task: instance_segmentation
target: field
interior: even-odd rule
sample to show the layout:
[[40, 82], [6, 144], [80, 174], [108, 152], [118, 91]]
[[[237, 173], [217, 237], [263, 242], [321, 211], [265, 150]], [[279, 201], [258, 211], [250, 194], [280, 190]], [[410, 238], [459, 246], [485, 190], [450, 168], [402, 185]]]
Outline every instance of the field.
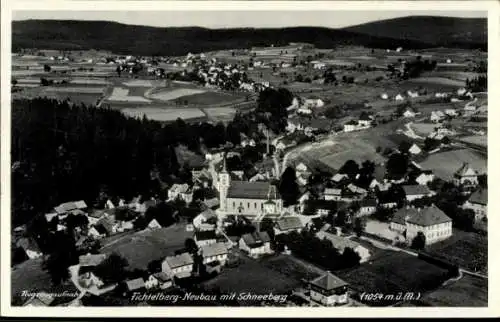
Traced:
[[[251, 293], [259, 295], [263, 295], [271, 293], [278, 295], [287, 294], [302, 284], [298, 281], [290, 277], [268, 268], [257, 261], [240, 255], [242, 261], [239, 266], [233, 268], [225, 267], [221, 273], [214, 278], [202, 283], [202, 286], [207, 290], [218, 289], [223, 293]], [[252, 305], [259, 304], [254, 301], [245, 301], [242, 305]]]
[[234, 95], [220, 92], [214, 92], [210, 91], [211, 92], [196, 93], [182, 98], [186, 101], [191, 105], [203, 105], [210, 106], [219, 104], [224, 105], [235, 102], [244, 102], [244, 97], [238, 97]]
[[149, 95], [149, 97], [156, 100], [165, 101], [169, 101], [195, 94], [199, 94], [207, 91], [199, 89], [183, 88], [177, 88], [175, 89], [164, 89], [157, 91], [154, 93]]
[[[428, 291], [438, 286], [448, 278], [448, 271], [444, 269], [402, 252], [387, 251], [385, 256], [380, 256], [377, 260], [370, 263], [362, 265], [357, 268], [348, 270], [335, 272], [335, 274], [350, 284], [350, 287], [360, 293], [365, 292], [369, 293], [396, 294], [400, 292], [423, 292]], [[374, 305], [378, 304], [368, 300], [367, 304]]]
[[175, 251], [184, 248], [184, 243], [185, 239], [193, 237], [193, 232], [186, 232], [184, 225], [177, 224], [169, 227], [155, 230], [150, 230], [137, 232], [131, 235], [126, 235], [121, 239], [114, 240], [101, 248], [100, 253], [111, 253], [115, 252], [127, 259], [130, 269], [147, 269], [148, 264], [154, 260], [161, 259], [169, 255], [173, 255]]
[[324, 272], [311, 264], [307, 263], [292, 256], [286, 255], [280, 255], [263, 259], [261, 263], [265, 266], [280, 273], [288, 276], [298, 281], [309, 281], [325, 273]]
[[487, 272], [488, 261], [487, 257], [488, 253], [487, 237], [474, 233], [465, 232], [455, 229], [453, 231], [453, 236], [448, 239], [430, 246], [429, 251], [437, 256], [442, 257], [454, 263], [456, 263], [461, 267], [474, 271]]
[[163, 122], [175, 121], [178, 117], [186, 120], [190, 119], [203, 118], [207, 116], [199, 109], [193, 108], [187, 108], [183, 109], [179, 108], [177, 109], [173, 108], [171, 109], [167, 108], [147, 107], [142, 107], [138, 108], [125, 108], [121, 109], [122, 113], [128, 116], [136, 118], [141, 118], [145, 115], [148, 119]]
[[205, 108], [204, 110], [208, 117], [217, 121], [225, 121], [232, 120], [235, 114], [236, 114], [236, 110], [233, 108], [226, 108], [223, 107], [219, 108]]
[[76, 94], [74, 93], [83, 94], [100, 94], [104, 93], [105, 88], [99, 87], [43, 87], [43, 92], [50, 92], [65, 93], [69, 93]]
[[106, 99], [109, 101], [127, 102], [134, 103], [148, 103], [152, 101], [140, 96], [133, 96], [129, 95], [130, 90], [126, 88], [114, 87], [112, 92], [110, 96]]
[[136, 79], [125, 82], [122, 83], [122, 84], [129, 87], [147, 87], [149, 88], [154, 86], [153, 81], [149, 80], [145, 80]]
[[447, 78], [452, 80], [456, 80], [460, 81], [465, 82], [466, 79], [472, 79], [481, 75], [477, 73], [473, 72], [462, 72], [458, 71], [454, 72], [452, 71], [446, 72], [447, 71], [438, 72], [440, 71], [436, 72], [433, 72], [432, 75], [434, 76]]
[[425, 295], [420, 301], [432, 306], [447, 307], [484, 307], [488, 306], [488, 281], [489, 280], [465, 274], [462, 278], [455, 282], [451, 282], [445, 286], [441, 287], [437, 290]]
[[415, 83], [434, 84], [452, 86], [461, 87], [465, 86], [465, 82], [451, 79], [443, 77], [420, 77], [410, 80]]
[[481, 174], [487, 173], [487, 159], [479, 154], [480, 153], [467, 149], [455, 150], [435, 153], [428, 156], [426, 160], [420, 163], [422, 169], [433, 170], [436, 176], [444, 180], [451, 180], [455, 171], [456, 171], [466, 162], [477, 171]]
[[70, 81], [70, 84], [75, 84], [94, 85], [108, 85], [109, 83], [109, 82], [102, 79], [83, 78], [75, 78]]
[[417, 135], [422, 136], [427, 136], [434, 131], [434, 129], [439, 125], [432, 123], [412, 123], [410, 126], [414, 131]]
[[[11, 272], [11, 292], [12, 296], [19, 296], [20, 293], [25, 290], [29, 291], [36, 290], [42, 290], [46, 289], [51, 286], [51, 281], [50, 276], [47, 271], [43, 270], [42, 267], [43, 259], [41, 258], [34, 259], [28, 260], [14, 267]], [[28, 298], [23, 298], [25, 302]]]

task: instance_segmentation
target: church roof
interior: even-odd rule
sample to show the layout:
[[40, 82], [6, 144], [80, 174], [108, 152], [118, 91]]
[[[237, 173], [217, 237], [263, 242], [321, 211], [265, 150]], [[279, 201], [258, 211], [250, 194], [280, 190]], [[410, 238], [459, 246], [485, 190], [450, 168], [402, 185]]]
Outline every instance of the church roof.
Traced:
[[258, 199], [265, 200], [269, 199], [268, 196], [271, 192], [271, 199], [278, 199], [278, 194], [275, 187], [268, 182], [259, 182], [237, 181], [231, 181], [227, 197], [230, 198], [253, 199]]

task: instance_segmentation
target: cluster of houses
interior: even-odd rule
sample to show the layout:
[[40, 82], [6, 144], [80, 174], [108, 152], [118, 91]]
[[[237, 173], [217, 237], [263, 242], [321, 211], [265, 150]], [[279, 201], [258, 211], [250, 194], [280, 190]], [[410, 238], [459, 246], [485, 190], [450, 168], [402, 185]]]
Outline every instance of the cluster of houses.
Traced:
[[362, 113], [358, 119], [349, 121], [348, 122], [344, 124], [343, 128], [344, 132], [350, 132], [357, 131], [369, 128], [371, 127], [374, 120], [374, 119], [373, 115], [366, 113]]

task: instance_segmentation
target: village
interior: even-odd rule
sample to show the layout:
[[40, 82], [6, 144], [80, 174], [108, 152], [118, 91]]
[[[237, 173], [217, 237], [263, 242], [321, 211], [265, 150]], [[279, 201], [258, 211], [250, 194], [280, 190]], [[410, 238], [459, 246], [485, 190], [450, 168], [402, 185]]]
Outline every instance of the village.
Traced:
[[[219, 124], [227, 136], [213, 146], [194, 151], [181, 144], [175, 147], [177, 159], [184, 161], [182, 177], [165, 184], [157, 173], [150, 173], [151, 179], [160, 182], [162, 193], [129, 198], [120, 195], [105, 195], [100, 200], [67, 200], [40, 215], [33, 231], [27, 224], [12, 227], [13, 303], [24, 306], [237, 305], [237, 306], [461, 306], [463, 289], [471, 289], [470, 306], [481, 306], [487, 301], [487, 96], [481, 76], [486, 68], [477, 61], [456, 62], [449, 52], [435, 54], [439, 62], [431, 63], [424, 52], [414, 52], [401, 47], [386, 49], [348, 48], [360, 56], [395, 56], [383, 60], [384, 65], [359, 63], [304, 43], [192, 54], [181, 57], [141, 57], [108, 55], [76, 61], [71, 53], [38, 57], [44, 67], [37, 65], [39, 75], [23, 79], [20, 66], [13, 82], [13, 96], [40, 95], [50, 89], [57, 99], [89, 80], [87, 89], [99, 85], [88, 103], [166, 124], [209, 122], [214, 132]], [[462, 81], [446, 79], [447, 65], [474, 76]], [[404, 301], [389, 294], [418, 292], [421, 296], [415, 301]], [[284, 115], [274, 115], [271, 109], [287, 100]], [[53, 287], [78, 296], [52, 297]], [[91, 85], [89, 77], [96, 80], [101, 72], [107, 77]], [[375, 299], [363, 295], [381, 293], [388, 296]], [[269, 98], [269, 111], [258, 105]], [[45, 240], [56, 240], [57, 244], [38, 245]], [[67, 64], [83, 64], [79, 71]], [[431, 73], [422, 78], [411, 73]], [[27, 53], [16, 53], [20, 62]], [[24, 290], [38, 295], [22, 296]], [[236, 125], [249, 124], [247, 130]]]

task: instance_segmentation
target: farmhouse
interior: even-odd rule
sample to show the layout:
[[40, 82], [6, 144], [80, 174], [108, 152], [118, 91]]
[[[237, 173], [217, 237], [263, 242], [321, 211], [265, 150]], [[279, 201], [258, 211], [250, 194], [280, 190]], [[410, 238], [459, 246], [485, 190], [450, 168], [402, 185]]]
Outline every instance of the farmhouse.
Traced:
[[161, 289], [167, 289], [173, 285], [172, 279], [164, 272], [159, 272], [157, 273], [151, 274], [147, 280], [145, 281], [145, 285], [146, 289], [160, 288]]
[[287, 216], [289, 217], [283, 217], [279, 219], [276, 221], [276, 225], [274, 228], [275, 235], [284, 234], [290, 233], [290, 232], [294, 231], [299, 232], [303, 229], [303, 225], [299, 217]]
[[407, 109], [403, 114], [404, 117], [407, 118], [412, 118], [416, 116], [416, 114], [413, 110], [409, 109]]
[[402, 187], [404, 191], [406, 196], [406, 200], [410, 202], [414, 200], [419, 199], [425, 197], [431, 196], [432, 194], [433, 193], [429, 190], [427, 186], [421, 185], [403, 185]]
[[222, 171], [219, 175], [219, 185], [220, 211], [225, 213], [240, 214], [251, 216], [257, 216], [263, 214], [277, 214], [282, 212], [282, 201], [275, 186], [267, 182], [232, 181], [226, 169], [226, 163], [224, 158], [224, 167]]
[[63, 203], [56, 207], [54, 209], [57, 214], [61, 216], [62, 215], [67, 214], [76, 210], [83, 210], [87, 208], [85, 201], [81, 200], [79, 201], [75, 201]]
[[449, 116], [454, 117], [454, 116], [458, 116], [458, 114], [456, 110], [454, 109], [446, 109], [444, 113]]
[[358, 122], [354, 120], [352, 120], [344, 124], [344, 132], [349, 132], [356, 131], [358, 128]]
[[147, 226], [147, 229], [159, 229], [163, 227], [158, 223], [159, 222], [155, 219], [152, 219]]
[[313, 280], [309, 283], [311, 300], [321, 305], [326, 306], [332, 306], [346, 304], [348, 303], [348, 298], [347, 283], [339, 278], [328, 271], [325, 275], [319, 277]]
[[316, 237], [323, 240], [324, 239], [328, 240], [332, 243], [333, 247], [337, 249], [342, 254], [346, 248], [350, 248], [357, 253], [360, 257], [360, 263], [365, 262], [369, 259], [371, 255], [368, 249], [362, 246], [358, 243], [346, 238], [329, 233], [325, 231], [320, 231], [316, 233]]
[[273, 252], [270, 248], [270, 238], [267, 232], [260, 232], [255, 232], [251, 234], [245, 234], [240, 238], [239, 243], [239, 248], [244, 251], [248, 253], [252, 257], [257, 257], [264, 254], [269, 254]]
[[478, 183], [478, 175], [475, 169], [474, 169], [467, 163], [463, 163], [463, 164], [454, 174], [454, 183], [457, 185], [462, 185], [466, 187], [472, 187], [477, 185]]
[[183, 253], [175, 256], [170, 256], [166, 257], [162, 264], [162, 272], [166, 273], [170, 278], [176, 277], [181, 278], [190, 277], [193, 270], [193, 264], [194, 262], [192, 256], [188, 253]]
[[430, 244], [449, 238], [452, 234], [452, 220], [438, 208], [433, 205], [422, 209], [406, 207], [399, 210], [395, 213], [389, 228], [406, 236], [406, 241], [411, 243], [417, 234], [422, 231], [426, 238], [426, 244]]
[[208, 245], [216, 243], [216, 239], [217, 239], [216, 235], [215, 230], [207, 230], [205, 231], [196, 231], [195, 234], [194, 239], [198, 247], [201, 247], [205, 245]]
[[472, 194], [468, 200], [467, 200], [463, 206], [463, 208], [470, 209], [474, 211], [475, 215], [475, 220], [477, 221], [481, 220], [487, 216], [487, 206], [488, 194], [488, 190], [480, 188]]
[[125, 281], [125, 284], [127, 292], [132, 292], [140, 290], [146, 288], [146, 285], [143, 278], [135, 278], [137, 279], [129, 280]]
[[334, 175], [331, 179], [333, 182], [338, 183], [339, 183], [348, 178], [348, 176], [349, 175], [345, 174], [338, 173]]
[[372, 123], [372, 119], [369, 114], [363, 113], [362, 113], [358, 121], [358, 125], [362, 127], [370, 127]]
[[403, 101], [404, 99], [404, 98], [401, 94], [397, 94], [395, 97], [395, 100], [398, 101]]
[[217, 216], [215, 212], [209, 208], [208, 208], [193, 219], [193, 226], [198, 230], [212, 230], [216, 229], [214, 224], [209, 224], [208, 221], [213, 221], [217, 222]]
[[200, 252], [202, 256], [203, 262], [203, 264], [206, 264], [211, 263], [217, 261], [222, 265], [225, 265], [227, 258], [228, 254], [228, 250], [225, 245], [224, 243], [215, 243], [213, 244], [207, 245], [200, 247]]

